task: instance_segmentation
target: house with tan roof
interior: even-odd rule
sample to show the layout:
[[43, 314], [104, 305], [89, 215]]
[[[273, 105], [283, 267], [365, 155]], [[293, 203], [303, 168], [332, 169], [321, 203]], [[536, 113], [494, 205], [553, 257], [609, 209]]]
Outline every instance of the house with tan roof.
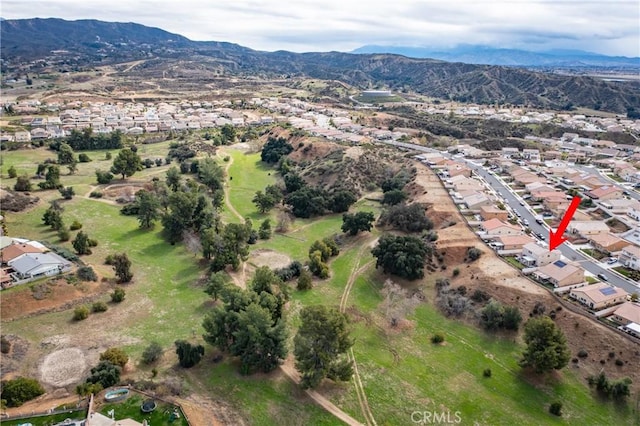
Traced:
[[640, 303], [627, 301], [618, 307], [609, 318], [613, 320], [622, 325], [626, 325], [632, 323], [640, 324]]
[[549, 283], [556, 287], [564, 287], [582, 283], [585, 281], [584, 274], [584, 270], [574, 264], [561, 260], [556, 261], [540, 267], [533, 273], [540, 281]]
[[610, 255], [621, 250], [625, 247], [630, 245], [631, 243], [609, 232], [605, 233], [595, 234], [588, 237], [590, 243], [599, 251], [608, 255]]
[[523, 264], [528, 267], [539, 267], [560, 260], [561, 254], [559, 250], [555, 250], [549, 251], [548, 247], [544, 247], [534, 242], [530, 242], [522, 247], [522, 251], [518, 259]]
[[608, 233], [610, 230], [608, 226], [604, 222], [600, 221], [571, 221], [568, 226], [566, 230], [570, 233], [577, 234], [583, 237], [587, 238], [592, 235], [600, 233]]
[[508, 212], [493, 205], [484, 205], [480, 207], [480, 215], [483, 220], [489, 220], [495, 218], [501, 221], [506, 222], [508, 218]]
[[622, 249], [619, 258], [620, 263], [624, 265], [625, 267], [636, 270], [640, 270], [640, 247], [633, 245], [628, 245]]
[[485, 232], [487, 236], [514, 235], [518, 235], [522, 234], [522, 229], [519, 227], [506, 222], [501, 221], [498, 219], [494, 218], [486, 221], [483, 221], [480, 225], [481, 231]]
[[534, 243], [535, 241], [533, 238], [525, 234], [519, 235], [500, 235], [494, 239], [494, 247], [502, 254], [519, 254], [522, 250], [524, 246], [530, 243]]
[[623, 289], [619, 287], [615, 287], [605, 283], [597, 283], [590, 285], [572, 289], [569, 296], [591, 309], [598, 310], [625, 302], [629, 294]]
[[608, 186], [603, 186], [599, 187], [585, 193], [587, 196], [595, 200], [605, 200], [621, 198], [623, 194], [621, 189], [616, 186], [610, 185], [606, 185]]
[[482, 206], [488, 205], [493, 203], [484, 193], [478, 192], [474, 192], [470, 194], [463, 196], [463, 202], [469, 210], [476, 211]]
[[1, 264], [4, 265], [21, 256], [28, 253], [42, 253], [45, 251], [43, 249], [27, 243], [15, 243], [7, 246], [2, 249], [0, 253]]

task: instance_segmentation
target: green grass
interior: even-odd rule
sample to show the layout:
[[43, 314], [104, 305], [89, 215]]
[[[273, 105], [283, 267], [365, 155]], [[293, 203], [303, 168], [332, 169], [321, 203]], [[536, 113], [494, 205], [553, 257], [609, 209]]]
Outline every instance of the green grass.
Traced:
[[141, 395], [134, 394], [120, 402], [105, 404], [100, 406], [99, 412], [109, 418], [108, 412], [112, 409], [114, 410], [114, 419], [121, 420], [128, 418], [141, 422], [146, 419], [148, 423], [154, 426], [188, 426], [188, 423], [184, 417], [184, 415], [179, 409], [180, 418], [170, 422], [170, 416], [176, 406], [156, 400], [157, 408], [150, 413], [142, 413], [141, 406], [147, 398]]
[[504, 257], [504, 258], [508, 263], [517, 268], [520, 269], [520, 270], [525, 268], [525, 266], [514, 257], [510, 256], [506, 256], [508, 257]]
[[25, 418], [17, 420], [3, 420], [1, 425], [10, 426], [16, 426], [29, 423], [35, 426], [48, 426], [62, 422], [67, 419], [74, 419], [78, 420], [86, 418], [86, 410], [81, 410], [79, 411], [71, 411], [59, 414], [48, 416]]

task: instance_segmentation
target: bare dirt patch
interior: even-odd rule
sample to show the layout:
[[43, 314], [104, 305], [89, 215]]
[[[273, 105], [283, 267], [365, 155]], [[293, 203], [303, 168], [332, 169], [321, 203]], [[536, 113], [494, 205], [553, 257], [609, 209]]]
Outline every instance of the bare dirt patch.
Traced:
[[125, 184], [116, 184], [110, 185], [106, 187], [102, 190], [103, 198], [111, 200], [122, 200], [126, 202], [131, 202], [135, 200], [135, 193], [143, 189], [144, 189], [144, 184], [140, 183], [139, 184], [133, 183], [129, 183]]
[[69, 284], [63, 279], [51, 280], [41, 284], [47, 286], [48, 290], [46, 297], [40, 300], [35, 299], [33, 293], [30, 288], [25, 285], [24, 288], [4, 293], [0, 301], [0, 309], [3, 321], [9, 321], [46, 312], [65, 310], [76, 304], [86, 302], [91, 300], [97, 296], [108, 291], [110, 287], [107, 283], [97, 282], [85, 282], [74, 285]]
[[45, 383], [57, 387], [61, 387], [80, 382], [85, 372], [87, 365], [83, 351], [78, 348], [65, 348], [56, 351], [46, 356], [43, 360], [39, 367], [41, 380]]
[[276, 252], [272, 250], [264, 249], [253, 251], [248, 261], [258, 267], [267, 266], [273, 269], [287, 267], [291, 262], [291, 258], [288, 256], [281, 253]]

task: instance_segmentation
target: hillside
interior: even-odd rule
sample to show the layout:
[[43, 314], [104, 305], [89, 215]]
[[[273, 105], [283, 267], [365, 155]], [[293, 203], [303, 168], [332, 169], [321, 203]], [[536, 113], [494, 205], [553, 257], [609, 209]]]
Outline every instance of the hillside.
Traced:
[[[539, 73], [523, 69], [498, 66], [450, 63], [432, 59], [418, 59], [392, 54], [355, 54], [336, 52], [308, 53], [295, 53], [283, 51], [269, 52], [257, 51], [231, 43], [215, 42], [198, 42], [158, 29], [131, 23], [110, 23], [92, 20], [68, 21], [57, 19], [4, 20], [1, 32], [2, 42], [1, 53], [4, 73], [39, 71], [43, 64], [24, 65], [30, 61], [46, 58], [48, 66], [73, 63], [80, 66], [114, 63], [137, 59], [180, 59], [207, 63], [227, 75], [308, 76], [314, 78], [339, 80], [359, 88], [384, 88], [413, 91], [429, 96], [465, 102], [488, 103], [503, 103], [560, 109], [572, 106], [593, 108], [597, 105], [602, 110], [623, 113], [629, 107], [640, 108], [640, 82], [610, 82], [583, 76], [578, 77]], [[163, 60], [155, 61], [150, 66], [159, 69], [163, 67]]]

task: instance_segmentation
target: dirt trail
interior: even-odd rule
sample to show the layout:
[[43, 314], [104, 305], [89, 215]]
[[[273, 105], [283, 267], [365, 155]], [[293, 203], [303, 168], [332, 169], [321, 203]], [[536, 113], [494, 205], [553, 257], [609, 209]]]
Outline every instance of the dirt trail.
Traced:
[[[230, 212], [238, 218], [242, 222], [244, 222], [244, 218], [234, 207], [230, 201], [229, 194], [229, 187], [228, 182], [224, 187], [224, 195], [225, 203]], [[229, 161], [227, 161], [225, 168], [225, 174], [229, 175], [228, 174], [230, 168], [233, 163], [233, 157], [229, 154]]]
[[[354, 370], [353, 377], [353, 381], [361, 410], [368, 426], [377, 426], [377, 423], [371, 411], [359, 373], [354, 353], [351, 347], [348, 356], [349, 360], [353, 363]], [[348, 297], [355, 281], [356, 277], [363, 273], [371, 264], [373, 261], [368, 262], [364, 265], [358, 268], [359, 263], [365, 249], [366, 249], [370, 246], [365, 241], [361, 246], [356, 258], [348, 280], [342, 295], [339, 308], [340, 308], [340, 312], [345, 313]]]

